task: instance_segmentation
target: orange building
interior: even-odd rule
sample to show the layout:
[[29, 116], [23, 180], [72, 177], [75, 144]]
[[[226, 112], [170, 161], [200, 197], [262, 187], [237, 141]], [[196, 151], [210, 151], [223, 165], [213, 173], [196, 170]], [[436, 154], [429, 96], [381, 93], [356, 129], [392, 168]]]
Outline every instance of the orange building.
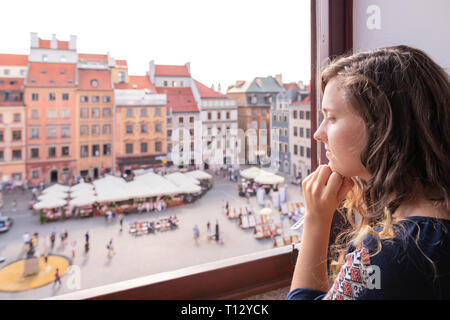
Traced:
[[50, 40], [45, 40], [38, 38], [36, 33], [32, 33], [29, 60], [29, 67], [27, 77], [25, 81], [25, 104], [27, 108], [27, 163], [26, 168], [28, 180], [34, 185], [42, 181], [46, 183], [53, 182], [69, 182], [76, 172], [76, 133], [75, 129], [76, 103], [76, 94], [78, 79], [77, 70], [76, 37], [72, 36], [70, 41], [59, 41], [54, 37]]
[[[101, 173], [108, 173], [112, 171], [114, 157], [112, 152], [113, 142], [113, 123], [114, 95], [111, 78], [111, 71], [107, 68], [106, 61], [99, 61], [96, 65], [79, 63], [78, 74], [79, 80], [78, 89], [76, 96], [76, 106], [75, 122], [77, 142], [78, 146], [75, 151], [77, 162], [77, 175], [85, 177], [89, 176], [94, 179], [98, 178]], [[80, 55], [80, 60], [88, 57]]]
[[114, 85], [115, 99], [115, 115], [116, 119], [115, 132], [115, 149], [117, 168], [121, 174], [125, 173], [129, 174], [133, 169], [153, 167], [162, 165], [162, 161], [166, 155], [166, 94], [157, 94], [154, 86], [151, 82], [148, 76], [129, 76], [126, 71], [126, 76], [121, 75], [121, 82]]

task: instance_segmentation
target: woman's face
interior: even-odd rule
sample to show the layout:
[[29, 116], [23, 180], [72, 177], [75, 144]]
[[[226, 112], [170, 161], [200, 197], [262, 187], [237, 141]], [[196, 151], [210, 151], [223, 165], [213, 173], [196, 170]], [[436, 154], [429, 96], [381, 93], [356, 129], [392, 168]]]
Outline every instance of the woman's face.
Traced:
[[314, 135], [314, 139], [323, 142], [327, 151], [326, 155], [329, 160], [329, 164], [332, 170], [346, 177], [350, 177], [359, 176], [367, 181], [370, 177], [370, 174], [361, 162], [360, 156], [367, 142], [366, 133], [366, 128], [362, 118], [356, 112], [350, 104], [344, 98], [344, 91], [339, 87], [337, 78], [333, 78], [328, 83], [325, 89], [322, 105], [322, 110], [324, 119]]

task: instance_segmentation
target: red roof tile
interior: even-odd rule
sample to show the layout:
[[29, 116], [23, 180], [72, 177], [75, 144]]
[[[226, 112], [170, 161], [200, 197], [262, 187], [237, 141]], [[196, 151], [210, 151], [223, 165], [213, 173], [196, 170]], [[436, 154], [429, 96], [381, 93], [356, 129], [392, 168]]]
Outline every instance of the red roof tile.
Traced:
[[172, 112], [198, 112], [199, 110], [197, 104], [190, 88], [165, 87], [160, 87], [156, 89], [158, 93], [167, 95], [167, 111], [172, 110]]
[[[79, 69], [78, 72], [79, 80], [78, 89], [81, 90], [98, 90], [96, 91], [112, 90], [110, 74], [109, 70], [93, 70]], [[95, 87], [92, 81], [97, 80], [97, 86]]]
[[295, 89], [299, 89], [298, 85], [294, 82], [290, 83], [287, 83], [283, 84], [283, 85], [286, 90]]
[[[30, 65], [27, 78], [27, 87], [76, 87], [76, 64], [58, 63], [53, 63], [32, 62]], [[53, 82], [49, 81], [53, 78]]]
[[150, 89], [154, 92], [156, 92], [156, 88], [155, 87], [151, 82], [148, 76], [131, 76], [130, 74], [129, 78], [129, 82], [127, 83], [118, 83], [114, 85], [115, 89], [134, 89], [139, 90], [146, 89]]
[[299, 101], [292, 102], [292, 105], [310, 105], [310, 97], [309, 95], [305, 97], [301, 102]]
[[22, 78], [0, 78], [0, 90], [23, 90], [24, 79]]
[[201, 98], [226, 98], [226, 96], [221, 93], [209, 88], [196, 80], [194, 80], [196, 84], [200, 94]]
[[[51, 40], [47, 40], [39, 38], [39, 48], [43, 48], [50, 49], [51, 47]], [[68, 50], [69, 46], [69, 42], [67, 41], [61, 41], [57, 40], [57, 49]]]
[[27, 66], [28, 62], [28, 55], [12, 54], [0, 54], [0, 65], [5, 66]]
[[79, 53], [78, 56], [78, 60], [81, 61], [90, 61], [103, 62], [107, 61], [107, 55], [101, 54], [85, 54]]
[[155, 65], [155, 76], [175, 76], [190, 77], [190, 74], [186, 66], [168, 65]]
[[119, 66], [127, 66], [127, 61], [125, 60], [116, 60], [116, 65]]

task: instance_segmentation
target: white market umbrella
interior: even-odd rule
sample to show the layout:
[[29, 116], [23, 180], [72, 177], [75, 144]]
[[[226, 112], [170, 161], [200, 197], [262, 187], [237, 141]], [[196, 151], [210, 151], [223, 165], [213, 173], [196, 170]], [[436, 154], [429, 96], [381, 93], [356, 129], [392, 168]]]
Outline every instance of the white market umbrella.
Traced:
[[47, 194], [45, 193], [62, 192], [68, 192], [70, 191], [70, 187], [61, 185], [56, 183], [56, 184], [53, 185], [43, 190], [42, 193]]
[[186, 173], [186, 175], [193, 177], [193, 178], [202, 180], [203, 179], [212, 179], [212, 175], [209, 174], [203, 171], [199, 170], [194, 170], [196, 171], [191, 171]]
[[77, 207], [83, 206], [90, 205], [96, 202], [97, 201], [97, 197], [95, 196], [80, 196], [82, 197], [78, 197], [69, 201], [69, 205], [72, 206], [79, 206]]
[[176, 173], [169, 174], [163, 177], [169, 180], [178, 186], [189, 184], [197, 185], [200, 184], [199, 180], [198, 180], [195, 178], [185, 174], [178, 172], [174, 172]]
[[135, 177], [134, 181], [138, 181], [143, 183], [153, 189], [154, 189], [158, 196], [165, 195], [172, 195], [182, 193], [182, 190], [174, 183], [158, 174], [153, 173], [152, 171], [141, 176]]
[[43, 201], [49, 199], [59, 199], [63, 200], [67, 198], [68, 196], [68, 194], [67, 193], [59, 192], [47, 192], [49, 193], [42, 194], [37, 197], [39, 199], [37, 200]]
[[262, 170], [261, 170], [260, 174], [254, 178], [254, 181], [261, 184], [269, 184], [273, 185], [276, 184], [280, 184], [284, 182], [284, 177], [277, 175], [273, 173]]
[[256, 167], [252, 167], [247, 169], [246, 169], [242, 171], [240, 175], [245, 178], [248, 179], [253, 179], [259, 175], [261, 171], [262, 170]]
[[68, 203], [64, 200], [60, 199], [46, 199], [44, 200], [39, 202], [33, 205], [33, 208], [37, 210], [44, 209], [51, 209], [65, 206]]
[[202, 188], [199, 186], [190, 184], [188, 185], [181, 185], [180, 188], [182, 190], [182, 194], [183, 193], [191, 194], [201, 192]]
[[82, 190], [92, 190], [94, 189], [94, 185], [89, 183], [83, 183], [85, 182], [74, 185], [70, 189], [70, 191], [71, 193], [76, 192]]

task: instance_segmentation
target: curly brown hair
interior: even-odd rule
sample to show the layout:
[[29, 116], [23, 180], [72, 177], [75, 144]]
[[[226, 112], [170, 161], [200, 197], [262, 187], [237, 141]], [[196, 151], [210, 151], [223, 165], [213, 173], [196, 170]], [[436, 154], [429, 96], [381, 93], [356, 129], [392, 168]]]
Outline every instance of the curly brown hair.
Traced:
[[[449, 75], [423, 51], [404, 45], [399, 45], [339, 57], [329, 63], [320, 76], [322, 95], [330, 79], [336, 78], [344, 92], [345, 98], [363, 119], [367, 130], [368, 142], [360, 157], [362, 163], [371, 174], [371, 178], [367, 181], [357, 177], [351, 178], [355, 183], [342, 205], [347, 219], [352, 228], [340, 234], [332, 248], [337, 258], [332, 264], [331, 278], [335, 277], [343, 263], [346, 249], [350, 243], [357, 244], [369, 233], [376, 234], [381, 239], [391, 238], [395, 237], [393, 225], [396, 221], [392, 216], [402, 203], [411, 202], [419, 197], [431, 200], [434, 206], [444, 209], [448, 213], [450, 206], [450, 160], [449, 156], [450, 142], [450, 86]], [[358, 214], [362, 217], [361, 223], [357, 225], [355, 219]], [[380, 227], [383, 231], [375, 232], [374, 227]]]

